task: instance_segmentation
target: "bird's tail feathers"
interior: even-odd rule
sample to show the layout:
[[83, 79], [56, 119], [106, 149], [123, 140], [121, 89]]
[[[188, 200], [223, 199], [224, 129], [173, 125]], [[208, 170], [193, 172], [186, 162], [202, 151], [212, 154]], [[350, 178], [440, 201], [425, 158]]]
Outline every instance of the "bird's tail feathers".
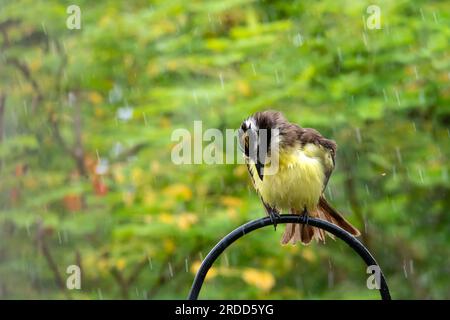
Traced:
[[[281, 240], [281, 244], [295, 243], [300, 242], [307, 246], [313, 238], [314, 239], [319, 242], [325, 242], [325, 235], [327, 232], [319, 228], [308, 225], [293, 223], [295, 224], [288, 223]], [[329, 204], [323, 196], [321, 196], [317, 208], [308, 214], [312, 217], [316, 217], [334, 224], [340, 227], [355, 236], [359, 236], [360, 234], [359, 230], [352, 225], [339, 213], [332, 207]], [[291, 214], [298, 214], [300, 213], [292, 209]], [[328, 233], [330, 237], [334, 239], [334, 236]]]

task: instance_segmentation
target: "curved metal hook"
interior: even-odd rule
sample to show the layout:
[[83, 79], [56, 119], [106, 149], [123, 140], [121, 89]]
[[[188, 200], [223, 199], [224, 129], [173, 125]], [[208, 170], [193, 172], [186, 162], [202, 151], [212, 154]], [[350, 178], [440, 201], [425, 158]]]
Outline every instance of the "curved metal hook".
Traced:
[[[269, 217], [263, 218], [251, 221], [237, 228], [226, 236], [211, 250], [202, 263], [200, 268], [197, 273], [188, 296], [188, 300], [196, 300], [198, 296], [207, 273], [213, 264], [224, 250], [237, 240], [247, 234], [253, 231], [274, 224]], [[332, 234], [347, 243], [364, 261], [369, 266], [378, 266], [377, 262], [365, 246], [351, 234], [339, 227], [329, 222], [319, 219], [309, 217], [307, 223], [312, 226], [320, 228]], [[306, 224], [305, 217], [297, 215], [280, 215], [276, 222], [280, 224], [289, 223], [297, 223]], [[380, 267], [380, 295], [383, 300], [391, 300], [389, 289]]]

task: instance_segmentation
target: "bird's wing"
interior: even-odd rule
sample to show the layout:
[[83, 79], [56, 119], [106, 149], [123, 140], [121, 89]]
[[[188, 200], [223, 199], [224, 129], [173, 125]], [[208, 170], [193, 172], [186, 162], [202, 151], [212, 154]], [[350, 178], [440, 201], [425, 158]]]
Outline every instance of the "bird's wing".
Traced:
[[325, 190], [333, 170], [334, 170], [337, 145], [334, 140], [327, 139], [322, 136], [317, 130], [310, 128], [301, 128], [300, 140], [303, 145], [307, 143], [312, 143], [316, 145], [320, 145], [328, 151], [321, 159], [323, 165], [325, 170], [325, 177], [324, 181], [323, 190]]

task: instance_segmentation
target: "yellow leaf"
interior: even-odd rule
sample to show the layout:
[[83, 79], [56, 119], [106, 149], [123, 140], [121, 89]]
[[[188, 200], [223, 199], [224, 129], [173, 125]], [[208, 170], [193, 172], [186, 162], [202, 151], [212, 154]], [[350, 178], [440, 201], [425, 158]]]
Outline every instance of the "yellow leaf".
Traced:
[[238, 81], [237, 84], [238, 91], [244, 96], [249, 96], [251, 93], [251, 89], [249, 85], [246, 81]]
[[[208, 272], [205, 278], [205, 280], [208, 280], [212, 279], [218, 275], [218, 272], [215, 267], [211, 267]], [[190, 267], [192, 273], [195, 274], [197, 273], [201, 265], [201, 262], [197, 260], [192, 264], [191, 269]]]
[[97, 105], [99, 104], [103, 101], [103, 97], [98, 93], [93, 91], [88, 94], [88, 99], [92, 104]]
[[166, 195], [173, 197], [177, 197], [182, 199], [185, 200], [190, 200], [192, 197], [192, 193], [191, 189], [187, 186], [183, 184], [177, 183], [179, 184], [174, 184], [165, 188], [163, 191]]
[[131, 173], [132, 181], [136, 184], [140, 184], [142, 182], [143, 178], [143, 170], [141, 168], [137, 167], [135, 168], [133, 168]]
[[160, 119], [160, 127], [163, 128], [169, 128], [171, 125], [171, 121], [166, 117], [164, 117]]
[[301, 253], [304, 259], [310, 262], [312, 262], [316, 260], [316, 256], [311, 248], [303, 247]]
[[30, 62], [29, 67], [32, 72], [36, 72], [42, 65], [42, 63], [41, 59], [35, 59]]
[[246, 269], [245, 269], [242, 275], [243, 280], [248, 283], [248, 284], [253, 285], [260, 289], [264, 291], [269, 291], [275, 284], [275, 280], [272, 274], [268, 272], [264, 271], [260, 271], [256, 269], [250, 268]]
[[151, 76], [155, 76], [161, 73], [161, 69], [156, 62], [152, 62], [148, 64], [147, 69], [147, 74]]
[[169, 70], [173, 71], [177, 69], [178, 68], [178, 64], [176, 60], [169, 60], [166, 64], [166, 65], [168, 69]]
[[161, 213], [159, 216], [159, 220], [164, 223], [168, 224], [172, 224], [174, 222], [174, 218], [173, 215], [172, 215], [168, 213]]
[[95, 107], [94, 109], [94, 113], [96, 117], [101, 117], [105, 115], [105, 111], [101, 108], [99, 107]]
[[234, 208], [242, 206], [243, 203], [241, 199], [236, 197], [230, 196], [222, 196], [220, 200], [223, 205]]
[[233, 172], [233, 174], [237, 177], [243, 177], [247, 175], [248, 171], [245, 165], [239, 165], [237, 166], [236, 166]]
[[143, 201], [145, 205], [150, 206], [154, 204], [156, 199], [156, 195], [153, 191], [149, 190], [145, 192], [143, 196]]
[[164, 248], [164, 251], [168, 253], [173, 253], [175, 251], [176, 247], [175, 243], [174, 241], [170, 239], [166, 239], [163, 244]]
[[237, 212], [235, 208], [228, 208], [227, 211], [227, 215], [228, 215], [230, 219], [235, 219], [237, 216]]
[[191, 225], [195, 224], [198, 220], [198, 218], [195, 214], [191, 213], [183, 213], [178, 216], [177, 222], [180, 229], [184, 230], [189, 229]]
[[151, 167], [151, 173], [155, 175], [159, 174], [161, 170], [161, 166], [159, 162], [155, 160], [155, 161], [152, 162]]
[[117, 260], [116, 265], [117, 269], [121, 271], [125, 268], [126, 264], [126, 260], [123, 258], [121, 258]]
[[121, 168], [122, 167], [117, 167], [113, 170], [113, 174], [115, 181], [119, 184], [123, 184], [125, 181], [125, 177]]
[[97, 265], [98, 268], [100, 272], [106, 272], [108, 267], [108, 262], [107, 260], [102, 258], [103, 259], [98, 260]]

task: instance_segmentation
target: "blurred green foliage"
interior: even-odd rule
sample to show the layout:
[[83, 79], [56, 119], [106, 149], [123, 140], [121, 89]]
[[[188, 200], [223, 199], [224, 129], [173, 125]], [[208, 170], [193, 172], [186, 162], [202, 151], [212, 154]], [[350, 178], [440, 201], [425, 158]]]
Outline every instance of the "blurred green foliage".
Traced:
[[[175, 128], [193, 129], [193, 120], [203, 120], [203, 128], [237, 128], [243, 119], [255, 111], [271, 108], [283, 111], [290, 120], [306, 127], [314, 127], [339, 144], [337, 166], [326, 193], [331, 202], [364, 232], [362, 238], [384, 269], [393, 298], [450, 298], [449, 178], [450, 68], [450, 3], [445, 1], [224, 1], [76, 1], [81, 9], [81, 30], [68, 30], [66, 9], [73, 1], [4, 0], [0, 2], [0, 298], [74, 298], [89, 299], [112, 298], [149, 299], [186, 297], [198, 264], [217, 241], [240, 224], [265, 215], [243, 165], [174, 165], [171, 161], [171, 134]], [[349, 299], [378, 298], [378, 293], [367, 289], [365, 264], [342, 242], [329, 240], [325, 245], [279, 246], [283, 226], [274, 232], [270, 227], [250, 234], [227, 250], [209, 274], [200, 298]], [[74, 263], [82, 267], [82, 290], [66, 290], [66, 267]], [[368, 5], [377, 4], [381, 10], [381, 29], [370, 30], [365, 24]]]

